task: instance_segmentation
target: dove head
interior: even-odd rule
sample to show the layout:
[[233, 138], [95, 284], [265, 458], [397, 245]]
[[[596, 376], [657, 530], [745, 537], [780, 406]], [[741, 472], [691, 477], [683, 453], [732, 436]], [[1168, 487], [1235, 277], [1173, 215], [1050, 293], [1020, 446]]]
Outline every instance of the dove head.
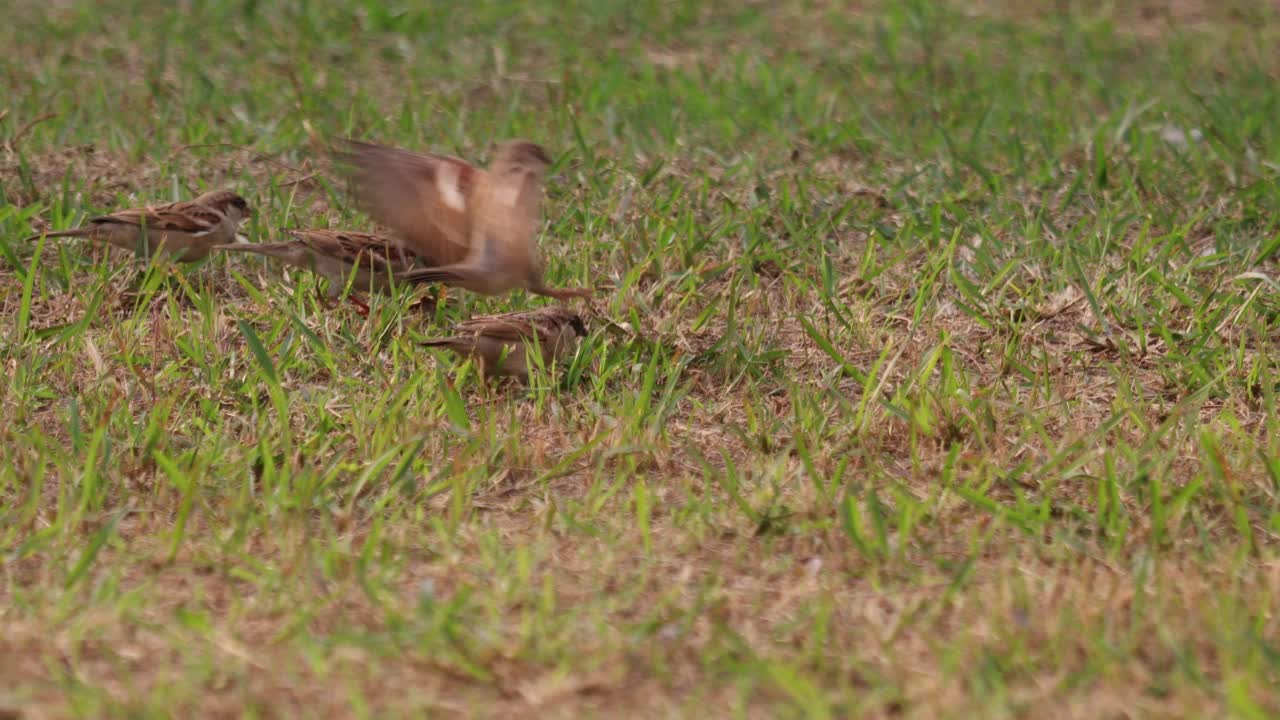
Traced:
[[226, 190], [218, 190], [205, 193], [196, 198], [194, 202], [219, 211], [228, 218], [237, 223], [245, 219], [252, 213], [244, 198], [234, 192]]
[[541, 145], [525, 140], [511, 140], [499, 144], [495, 151], [492, 167], [500, 173], [514, 171], [535, 172], [540, 176], [545, 173], [552, 163], [551, 157]]
[[587, 329], [581, 316], [574, 312], [569, 319], [569, 323], [577, 336], [584, 337], [587, 335]]

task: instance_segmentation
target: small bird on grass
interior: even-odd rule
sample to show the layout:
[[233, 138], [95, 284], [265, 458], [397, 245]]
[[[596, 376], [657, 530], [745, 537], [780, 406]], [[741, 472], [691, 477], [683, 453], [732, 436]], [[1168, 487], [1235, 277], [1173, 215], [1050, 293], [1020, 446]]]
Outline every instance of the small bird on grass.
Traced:
[[185, 262], [194, 262], [205, 258], [216, 245], [233, 241], [240, 223], [252, 213], [248, 205], [240, 195], [225, 189], [203, 194], [192, 200], [120, 211], [112, 214], [92, 218], [84, 225], [75, 229], [37, 234], [26, 239], [31, 242], [40, 238], [81, 237], [131, 251], [146, 257], [161, 254]]
[[[370, 233], [324, 229], [286, 230], [294, 239], [289, 241], [266, 243], [236, 243], [216, 245], [213, 250], [253, 253], [275, 258], [289, 264], [321, 275], [329, 281], [328, 292], [330, 299], [339, 295], [354, 271], [353, 288], [361, 292], [390, 291], [394, 277], [413, 268], [417, 260], [415, 256], [386, 237]], [[367, 313], [368, 306], [353, 296], [349, 296], [350, 301]]]
[[421, 258], [427, 267], [402, 273], [400, 279], [416, 283], [438, 282], [491, 296], [518, 289], [563, 300], [592, 297], [592, 290], [584, 288], [551, 288], [543, 281], [544, 265], [537, 249], [536, 237], [540, 221], [542, 183], [552, 160], [543, 147], [525, 140], [511, 140], [498, 145], [488, 169], [481, 169], [455, 157], [421, 153], [348, 139], [336, 158], [351, 174], [358, 201], [375, 220], [391, 228], [405, 247]]
[[570, 357], [588, 331], [580, 314], [560, 306], [551, 306], [536, 310], [478, 317], [457, 324], [453, 337], [425, 340], [422, 346], [447, 348], [462, 356], [474, 359], [483, 375], [514, 376], [527, 383], [529, 374], [528, 348], [537, 347], [545, 367]]

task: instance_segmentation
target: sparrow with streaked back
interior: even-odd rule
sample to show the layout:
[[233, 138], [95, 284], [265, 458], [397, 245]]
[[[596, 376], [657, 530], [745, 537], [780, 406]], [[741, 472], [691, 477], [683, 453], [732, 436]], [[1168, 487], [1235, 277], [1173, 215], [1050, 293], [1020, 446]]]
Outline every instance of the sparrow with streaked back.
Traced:
[[393, 277], [414, 268], [416, 257], [386, 237], [370, 233], [324, 229], [292, 229], [285, 231], [295, 239], [287, 241], [264, 243], [236, 243], [216, 245], [212, 249], [222, 251], [254, 253], [278, 259], [286, 263], [318, 274], [329, 280], [329, 296], [337, 296], [354, 271], [354, 287], [362, 292], [386, 291], [390, 289]]
[[42, 233], [29, 237], [27, 242], [41, 238], [81, 237], [135, 252], [148, 257], [161, 253], [184, 262], [194, 262], [205, 258], [215, 245], [233, 241], [240, 223], [251, 214], [247, 202], [238, 194], [224, 189], [205, 193], [190, 201], [182, 201], [136, 209], [130, 209], [92, 218], [82, 227], [62, 231]]
[[550, 306], [536, 310], [477, 317], [458, 324], [452, 337], [425, 340], [422, 344], [427, 347], [442, 347], [474, 360], [483, 375], [514, 376], [524, 382], [528, 382], [529, 364], [527, 348], [537, 347], [545, 366], [550, 366], [553, 361], [562, 361], [573, 354], [582, 338], [587, 334], [585, 323], [579, 314], [561, 306]]

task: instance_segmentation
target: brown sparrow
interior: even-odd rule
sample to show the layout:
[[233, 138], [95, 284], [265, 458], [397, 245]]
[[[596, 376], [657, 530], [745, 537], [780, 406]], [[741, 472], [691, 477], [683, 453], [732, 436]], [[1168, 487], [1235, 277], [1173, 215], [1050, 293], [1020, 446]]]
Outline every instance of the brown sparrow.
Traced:
[[366, 292], [390, 290], [392, 277], [413, 268], [416, 258], [385, 237], [369, 233], [323, 229], [286, 230], [295, 240], [269, 243], [237, 243], [214, 245], [213, 250], [254, 253], [279, 259], [288, 264], [322, 275], [329, 280], [329, 295], [334, 297], [344, 288], [354, 269], [354, 288]]
[[592, 296], [590, 289], [547, 287], [543, 280], [544, 266], [536, 247], [543, 179], [552, 161], [543, 147], [529, 141], [515, 140], [500, 143], [488, 168], [483, 170], [454, 157], [420, 153], [347, 139], [347, 150], [338, 152], [338, 160], [349, 167], [360, 204], [377, 221], [393, 229], [402, 243], [429, 266], [403, 273], [400, 279], [413, 282], [440, 282], [491, 296], [517, 288], [561, 299]]
[[93, 218], [80, 228], [34, 235], [26, 240], [31, 241], [44, 237], [83, 237], [149, 256], [160, 253], [185, 262], [192, 262], [204, 259], [215, 245], [232, 241], [239, 225], [251, 212], [245, 200], [233, 191], [219, 190], [205, 193], [190, 201], [183, 201], [137, 209], [131, 209]]
[[427, 347], [443, 347], [475, 360], [482, 375], [515, 376], [527, 383], [529, 372], [525, 345], [536, 345], [540, 352], [544, 365], [567, 358], [575, 351], [580, 339], [588, 333], [580, 315], [564, 307], [550, 306], [531, 311], [477, 317], [458, 324], [453, 337], [426, 340], [422, 344]]

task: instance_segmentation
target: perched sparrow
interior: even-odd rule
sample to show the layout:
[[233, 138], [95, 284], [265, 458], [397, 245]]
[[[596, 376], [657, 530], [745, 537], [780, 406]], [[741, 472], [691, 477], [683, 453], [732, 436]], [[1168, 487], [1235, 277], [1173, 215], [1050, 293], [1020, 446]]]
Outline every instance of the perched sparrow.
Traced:
[[251, 212], [245, 200], [233, 191], [219, 190], [203, 194], [192, 200], [123, 211], [90, 219], [86, 225], [70, 230], [39, 234], [26, 239], [32, 241], [42, 237], [83, 237], [149, 256], [161, 252], [185, 262], [197, 261], [206, 257], [214, 245], [233, 241], [239, 225]]
[[457, 334], [453, 337], [427, 340], [422, 343], [425, 347], [442, 347], [476, 360], [482, 374], [516, 376], [527, 383], [529, 372], [525, 345], [537, 344], [545, 365], [550, 365], [553, 360], [562, 360], [574, 352], [581, 337], [588, 333], [580, 315], [563, 307], [551, 306], [532, 311], [477, 317], [459, 324], [454, 328]]
[[373, 234], [358, 232], [320, 229], [286, 231], [296, 239], [290, 241], [269, 243], [237, 243], [214, 245], [213, 250], [255, 253], [279, 259], [289, 264], [320, 274], [329, 280], [329, 295], [334, 297], [342, 290], [355, 267], [354, 288], [365, 292], [389, 290], [391, 277], [411, 269], [416, 261], [414, 256], [386, 238]]
[[544, 267], [536, 246], [543, 178], [552, 161], [542, 146], [518, 139], [499, 144], [488, 169], [479, 169], [455, 157], [418, 153], [348, 139], [346, 151], [339, 151], [339, 158], [352, 172], [357, 198], [373, 219], [392, 228], [407, 248], [431, 266], [403, 273], [401, 279], [414, 282], [440, 282], [484, 294], [494, 295], [519, 288], [560, 299], [592, 296], [591, 289], [546, 287], [543, 280]]

